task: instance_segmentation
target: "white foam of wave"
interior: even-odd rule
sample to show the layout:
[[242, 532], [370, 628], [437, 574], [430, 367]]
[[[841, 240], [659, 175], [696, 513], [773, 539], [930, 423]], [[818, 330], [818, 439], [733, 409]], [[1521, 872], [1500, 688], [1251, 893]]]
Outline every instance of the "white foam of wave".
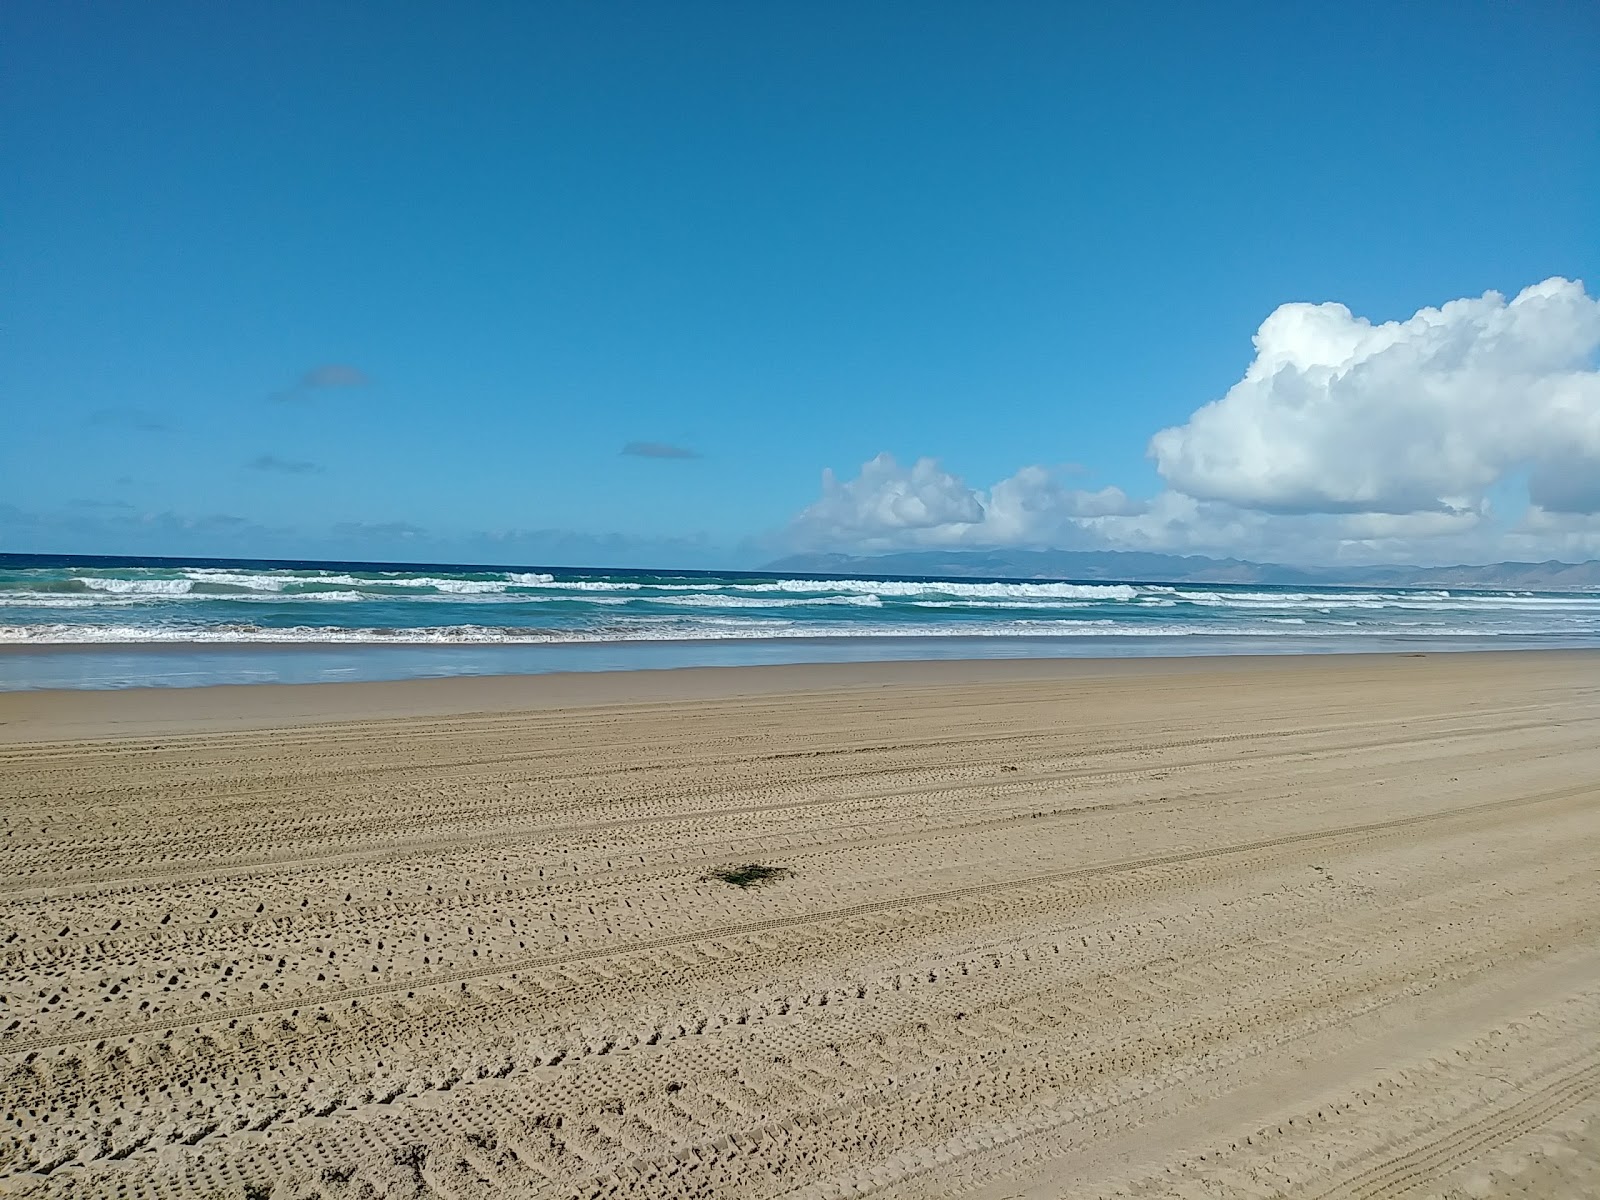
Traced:
[[881, 598], [930, 596], [985, 598], [1023, 597], [1042, 598], [1073, 598], [1089, 600], [1131, 600], [1139, 594], [1132, 585], [1013, 582], [995, 583], [954, 581], [924, 582], [897, 580], [840, 579], [816, 580], [789, 579], [766, 582], [707, 580], [694, 582], [642, 582], [615, 580], [551, 580], [539, 586], [549, 590], [566, 590], [588, 592], [633, 591], [670, 592], [697, 592], [718, 591], [740, 596], [779, 594], [806, 595], [874, 595]]
[[[771, 607], [825, 603], [877, 606], [888, 599], [909, 599], [923, 604], [974, 607], [1053, 601], [1058, 604], [1131, 601], [1139, 595], [1132, 586], [1043, 583], [968, 583], [926, 584], [901, 581], [778, 581], [771, 583], [640, 583], [628, 581], [586, 580], [557, 581], [545, 573], [513, 573], [504, 580], [478, 580], [431, 576], [363, 577], [342, 573], [314, 574], [258, 574], [194, 568], [178, 580], [88, 579], [82, 582], [110, 594], [169, 599], [181, 596], [210, 600], [251, 598], [251, 592], [275, 597], [326, 597], [342, 593], [329, 591], [285, 591], [290, 588], [360, 590], [369, 598], [496, 597], [527, 601], [542, 597], [510, 588], [536, 589], [549, 598], [561, 598], [562, 593], [581, 593], [597, 604], [605, 593], [625, 593], [635, 600], [659, 599], [676, 604], [734, 607]], [[234, 593], [193, 592], [195, 584], [245, 589]]]
[[1036, 597], [997, 597], [985, 599], [908, 599], [904, 601], [910, 607], [930, 609], [1025, 610], [1055, 610], [1070, 611], [1094, 606], [1106, 602], [1079, 598]]
[[1243, 607], [1274, 607], [1281, 608], [1311, 606], [1328, 607], [1370, 605], [1409, 600], [1416, 603], [1435, 602], [1449, 597], [1429, 594], [1392, 594], [1316, 592], [1298, 593], [1274, 593], [1198, 591], [1178, 589], [1173, 594], [1181, 601], [1197, 605]]
[[1300, 592], [1241, 592], [1172, 588], [1163, 590], [1185, 602], [1206, 606], [1282, 608], [1313, 607], [1323, 609], [1342, 608], [1412, 608], [1433, 611], [1465, 611], [1477, 608], [1565, 608], [1594, 609], [1600, 606], [1600, 596], [1537, 595], [1530, 593], [1454, 592], [1442, 590], [1424, 591], [1401, 590], [1360, 592], [1336, 590]]
[[503, 593], [514, 587], [543, 587], [554, 581], [552, 576], [539, 573], [509, 573], [499, 581], [433, 576], [386, 575], [360, 576], [344, 573], [249, 573], [197, 568], [185, 571], [180, 579], [103, 576], [74, 577], [70, 580], [94, 591], [114, 595], [143, 595], [155, 597], [202, 595], [215, 600], [228, 594], [194, 592], [195, 585], [236, 588], [251, 592], [279, 595], [291, 588], [368, 588], [375, 597], [418, 591], [460, 595]]
[[437, 577], [417, 577], [391, 581], [390, 586], [430, 588], [438, 592], [465, 595], [493, 593], [502, 593], [511, 585], [505, 581], [495, 581], [460, 579]]
[[1042, 598], [1123, 601], [1132, 600], [1139, 594], [1134, 586], [1122, 584], [1094, 584], [1011, 582], [926, 582], [886, 580], [799, 580], [789, 579], [767, 584], [735, 584], [740, 591], [763, 592], [767, 591], [815, 593], [872, 594], [882, 597], [959, 597], [985, 599]]
[[319, 572], [236, 572], [206, 568], [195, 568], [185, 571], [185, 577], [193, 582], [240, 587], [253, 590], [278, 592], [290, 587], [311, 587], [329, 585], [381, 588], [430, 588], [437, 591], [467, 594], [504, 591], [507, 587], [540, 587], [554, 582], [554, 575], [535, 572], [507, 572], [495, 581], [446, 576], [417, 575], [395, 572], [381, 572], [360, 576], [347, 573]]
[[114, 595], [138, 595], [161, 596], [183, 595], [189, 593], [193, 585], [189, 579], [131, 579], [112, 577], [83, 577], [75, 580], [89, 589]]
[[208, 599], [267, 601], [274, 603], [314, 603], [323, 602], [350, 603], [368, 601], [372, 599], [368, 594], [353, 590], [337, 590], [324, 592], [273, 595], [269, 597], [208, 597]]
[[870, 593], [844, 596], [769, 598], [709, 593], [697, 593], [687, 595], [657, 598], [658, 602], [687, 607], [768, 609], [794, 607], [838, 606], [880, 608], [884, 603], [879, 596]]
[[588, 592], [639, 591], [647, 586], [657, 590], [699, 590], [709, 586], [717, 586], [713, 583], [691, 584], [654, 584], [646, 585], [638, 582], [602, 580], [568, 580], [558, 581], [551, 578], [536, 586], [557, 590]]
[[1098, 602], [1141, 602], [1160, 606], [1170, 600], [1210, 606], [1269, 607], [1340, 607], [1361, 605], [1587, 607], [1600, 603], [1600, 596], [1400, 589], [1265, 591], [1159, 584], [878, 580], [874, 579], [785, 579], [766, 581], [723, 579], [638, 581], [610, 579], [559, 580], [546, 572], [504, 572], [491, 579], [460, 576], [395, 572], [246, 571], [199, 567], [186, 569], [181, 579], [107, 576], [78, 576], [74, 582], [107, 594], [185, 595], [195, 583], [262, 592], [281, 592], [286, 589], [328, 587], [371, 589], [379, 596], [414, 592], [458, 595], [497, 594], [514, 588], [559, 592], [720, 593], [734, 595], [875, 595], [881, 598], [971, 599], [998, 602], [1047, 599]]
[[[1080, 637], [1151, 638], [1213, 637], [1218, 638], [1280, 637], [1315, 638], [1382, 637], [1384, 628], [1368, 628], [1355, 635], [1344, 629], [1298, 627], [1292, 632], [1269, 626], [1231, 628], [1207, 624], [1128, 624], [1110, 619], [1079, 621], [1017, 621], [976, 626], [924, 625], [864, 625], [820, 631], [814, 624], [788, 621], [770, 622], [709, 618], [680, 623], [646, 623], [603, 630], [540, 630], [471, 625], [424, 628], [298, 626], [279, 628], [244, 625], [193, 627], [114, 625], [0, 625], [0, 645], [172, 644], [218, 645], [239, 644], [487, 645], [805, 638], [1030, 638], [1043, 640]], [[1431, 626], [1404, 631], [1400, 636], [1419, 638], [1451, 637], [1465, 640], [1549, 636], [1545, 628], [1492, 629], [1474, 626]]]
[[8, 592], [0, 590], [0, 610], [10, 607], [67, 609], [86, 608], [145, 608], [178, 604], [190, 607], [211, 604], [232, 605], [344, 603], [357, 602], [415, 605], [508, 605], [553, 604], [603, 606], [623, 606], [647, 601], [672, 602], [669, 597], [649, 597], [527, 593], [521, 592], [445, 593], [410, 591], [401, 593], [363, 591], [346, 588], [297, 592], [259, 591], [216, 592], [194, 591], [173, 594]]
[[306, 593], [232, 593], [214, 594], [190, 592], [131, 592], [96, 594], [7, 593], [0, 591], [0, 609], [12, 607], [64, 609], [73, 608], [141, 608], [156, 603], [183, 602], [186, 606], [214, 602], [226, 604], [281, 604], [331, 602], [347, 603], [374, 600], [369, 594], [352, 590], [332, 590]]
[[196, 583], [220, 586], [230, 586], [254, 590], [277, 592], [297, 577], [253, 572], [249, 573], [233, 572], [216, 569], [197, 568], [185, 571], [185, 577]]
[[438, 592], [467, 595], [474, 594], [503, 593], [510, 585], [507, 581], [476, 580], [426, 576], [363, 577], [345, 574], [305, 577], [284, 577], [282, 586], [338, 585], [369, 590], [374, 598], [395, 594], [392, 589], [418, 590], [427, 589]]

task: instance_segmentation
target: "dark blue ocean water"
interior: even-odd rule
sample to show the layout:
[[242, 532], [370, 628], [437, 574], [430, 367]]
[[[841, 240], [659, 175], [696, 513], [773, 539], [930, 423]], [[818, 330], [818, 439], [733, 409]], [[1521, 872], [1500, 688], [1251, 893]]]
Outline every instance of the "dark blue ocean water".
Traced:
[[746, 574], [388, 564], [74, 559], [33, 566], [0, 558], [0, 688], [271, 681], [887, 658], [1144, 655], [1600, 645], [1600, 595], [1555, 593], [911, 578], [817, 578]]

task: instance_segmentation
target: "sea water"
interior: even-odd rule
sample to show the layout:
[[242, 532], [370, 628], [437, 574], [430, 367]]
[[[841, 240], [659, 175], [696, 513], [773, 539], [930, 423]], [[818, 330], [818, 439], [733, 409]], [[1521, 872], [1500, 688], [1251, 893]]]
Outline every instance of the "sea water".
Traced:
[[474, 567], [456, 565], [73, 559], [32, 566], [0, 555], [0, 688], [95, 687], [348, 679], [753, 663], [939, 658], [1141, 655], [1600, 646], [1600, 594], [1426, 589], [922, 578], [823, 578], [734, 573]]

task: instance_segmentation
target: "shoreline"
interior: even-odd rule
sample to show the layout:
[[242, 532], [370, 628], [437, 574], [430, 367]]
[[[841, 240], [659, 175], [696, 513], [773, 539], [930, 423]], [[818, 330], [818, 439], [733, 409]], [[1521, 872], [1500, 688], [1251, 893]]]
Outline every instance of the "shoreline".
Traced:
[[1565, 648], [1525, 650], [1348, 652], [1306, 655], [1278, 654], [901, 660], [699, 666], [301, 683], [216, 684], [186, 687], [65, 688], [0, 691], [0, 745], [79, 738], [128, 737], [283, 728], [307, 724], [659, 705], [793, 695], [821, 691], [948, 688], [990, 684], [1188, 679], [1200, 685], [1223, 675], [1234, 681], [1318, 675], [1341, 680], [1365, 676], [1378, 683], [1394, 673], [1470, 676], [1515, 665], [1564, 671], [1574, 659], [1600, 665], [1600, 649]]
[[797, 634], [657, 636], [589, 638], [413, 639], [407, 636], [341, 639], [248, 638], [239, 640], [166, 638], [78, 641], [29, 640], [0, 642], [0, 652], [145, 651], [206, 652], [249, 651], [278, 652], [338, 650], [431, 649], [466, 651], [508, 649], [670, 647], [697, 646], [899, 644], [1059, 644], [1136, 643], [1148, 641], [1205, 642], [1237, 641], [1270, 643], [1299, 640], [1333, 643], [1369, 641], [1465, 642], [1539, 638], [1547, 635], [1520, 633], [1424, 633], [1410, 634], [1381, 630], [1354, 634], [1343, 631], [1305, 632], [1172, 632], [1153, 627], [1147, 632], [1116, 631], [1067, 634], [962, 631], [943, 633], [811, 633]]
[[929, 662], [1110, 661], [1193, 658], [1310, 658], [1397, 654], [1482, 654], [1600, 650], [1593, 638], [1561, 633], [1549, 635], [1325, 635], [1291, 633], [1276, 635], [1105, 634], [1067, 637], [1022, 635], [860, 636], [811, 635], [776, 638], [652, 639], [542, 643], [374, 643], [258, 642], [0, 643], [0, 695], [65, 690], [207, 689], [228, 686], [398, 682], [415, 679], [486, 678], [783, 666]]

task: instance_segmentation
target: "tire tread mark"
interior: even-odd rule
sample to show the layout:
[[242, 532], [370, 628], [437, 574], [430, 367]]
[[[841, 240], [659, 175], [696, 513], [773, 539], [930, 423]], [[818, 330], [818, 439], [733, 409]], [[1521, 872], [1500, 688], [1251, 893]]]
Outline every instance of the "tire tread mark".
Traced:
[[1552, 1117], [1600, 1093], [1600, 1063], [1591, 1058], [1588, 1063], [1506, 1106], [1458, 1127], [1406, 1153], [1386, 1161], [1319, 1194], [1315, 1200], [1370, 1200], [1399, 1195], [1439, 1179], [1442, 1174], [1547, 1123]]
[[178, 1027], [241, 1019], [291, 1008], [305, 1008], [442, 985], [664, 949], [680, 945], [865, 916], [992, 893], [1257, 852], [1275, 848], [1385, 832], [1480, 813], [1558, 801], [1600, 790], [1600, 784], [1587, 784], [1388, 820], [1333, 828], [1202, 849], [1168, 853], [936, 891], [795, 915], [740, 923], [558, 955], [531, 955], [496, 964], [441, 973], [426, 979], [345, 989], [331, 994], [236, 1008], [195, 1020], [140, 1022], [102, 1028], [91, 1033], [61, 1034], [0, 1041], [0, 1056]]
[[[1010, 792], [1056, 783], [1085, 783], [1127, 779], [1154, 772], [1189, 770], [1237, 760], [1226, 758], [1105, 770], [1077, 768], [1028, 776], [1019, 780], [965, 779], [928, 784], [914, 784], [833, 796], [780, 801], [718, 809], [697, 809], [545, 826], [533, 829], [429, 839], [407, 838], [397, 844], [292, 853], [279, 857], [269, 850], [256, 861], [229, 866], [177, 866], [122, 875], [92, 876], [60, 885], [73, 887], [76, 894], [94, 894], [114, 886], [136, 887], [141, 881], [187, 877], [209, 880], [245, 875], [257, 871], [276, 871], [328, 861], [387, 861], [428, 856], [451, 847], [518, 844], [547, 837], [733, 817], [864, 803], [904, 795], [932, 795], [969, 788], [1003, 788]], [[1471, 735], [1459, 729], [1412, 736], [1284, 751], [1250, 760], [1252, 765], [1301, 755], [1402, 746]], [[1156, 749], [1181, 749], [1225, 743], [1235, 738], [1271, 736], [1248, 733], [1165, 744]], [[19, 887], [0, 886], [0, 895], [18, 896], [57, 889], [27, 882]], [[92, 851], [98, 843], [67, 843], [67, 847]], [[1505, 729], [1545, 728], [1545, 722]], [[1084, 806], [1079, 812], [1099, 811], [1103, 806]]]

